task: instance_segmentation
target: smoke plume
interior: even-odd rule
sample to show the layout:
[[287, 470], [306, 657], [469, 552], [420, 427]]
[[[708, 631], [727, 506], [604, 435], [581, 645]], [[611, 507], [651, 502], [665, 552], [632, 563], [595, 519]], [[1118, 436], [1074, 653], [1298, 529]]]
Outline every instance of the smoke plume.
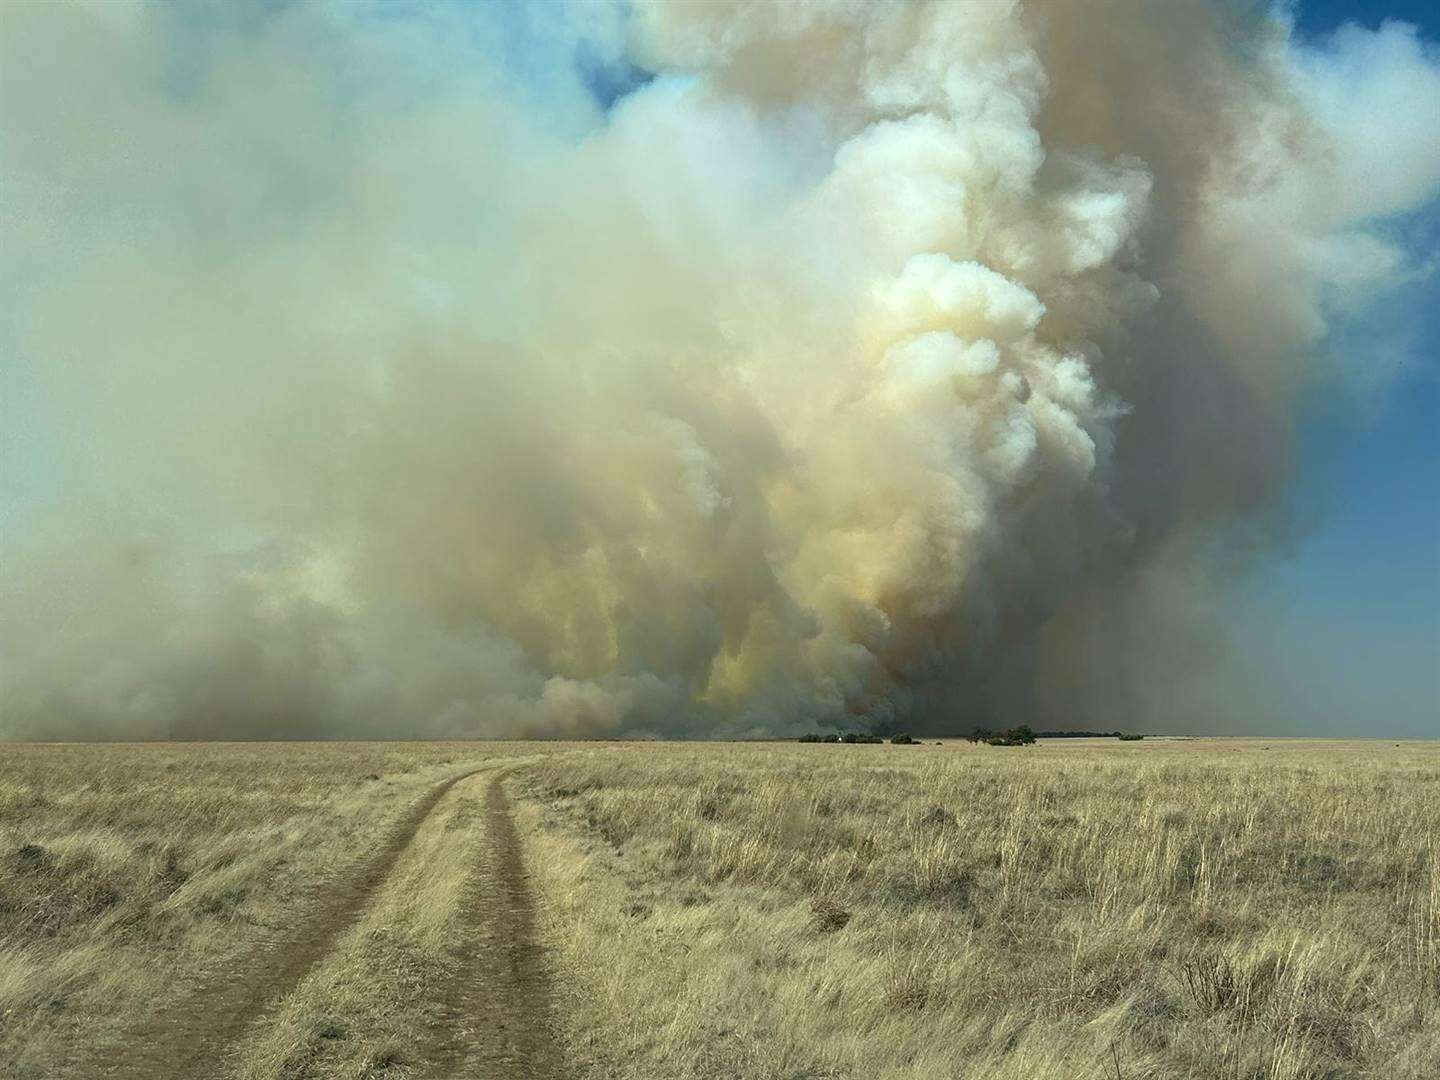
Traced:
[[341, 5], [16, 5], [0, 14], [0, 111], [7, 498], [0, 515], [0, 734], [11, 738], [742, 734], [890, 722], [926, 731], [995, 723], [1213, 728], [1231, 723], [1193, 692], [1227, 646], [1208, 598], [1280, 530], [1298, 404], [1315, 380], [1367, 367], [1364, 354], [1323, 359], [1329, 328], [1426, 269], [1394, 223], [1434, 202], [1440, 180], [1440, 57], [1401, 23], [1306, 44], [1270, 9], [1202, 2], [713, 3], [537, 5], [534, 9]]

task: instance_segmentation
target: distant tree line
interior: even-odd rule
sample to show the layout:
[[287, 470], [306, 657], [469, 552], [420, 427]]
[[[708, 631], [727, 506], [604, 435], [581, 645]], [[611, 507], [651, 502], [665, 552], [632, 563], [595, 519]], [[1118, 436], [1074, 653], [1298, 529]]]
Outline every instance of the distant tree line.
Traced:
[[1019, 727], [1001, 730], [994, 730], [986, 728], [976, 728], [968, 737], [972, 743], [985, 743], [989, 745], [1029, 745], [1042, 738], [1115, 738], [1121, 741], [1139, 741], [1145, 737], [1140, 734], [1127, 734], [1119, 731], [1109, 732], [1079, 731], [1047, 731], [1035, 732], [1026, 724]]
[[1116, 738], [1123, 737], [1121, 731], [1104, 732], [1100, 731], [1066, 730], [1064, 731], [1044, 731], [1036, 732], [1036, 738]]
[[[837, 732], [824, 734], [808, 733], [799, 737], [798, 741], [804, 743], [881, 744], [887, 740], [880, 735], [872, 733]], [[918, 741], [906, 733], [900, 732], [891, 735], [888, 741], [896, 745], [919, 745]]]
[[[1006, 729], [975, 728], [967, 737], [971, 743], [998, 746], [1019, 746], [1032, 745], [1042, 738], [1115, 738], [1121, 741], [1139, 741], [1145, 737], [1140, 734], [1127, 734], [1119, 731], [1107, 732], [1085, 731], [1033, 731], [1028, 724]], [[919, 745], [920, 741], [903, 732], [891, 732], [888, 739], [878, 731], [862, 732], [809, 733], [799, 736], [798, 741], [803, 743], [880, 744], [887, 741], [897, 745]]]
[[1034, 744], [1038, 737], [1027, 724], [1013, 728], [1001, 730], [994, 730], [986, 728], [976, 728], [968, 738], [973, 743], [983, 743], [993, 746], [1018, 746]]

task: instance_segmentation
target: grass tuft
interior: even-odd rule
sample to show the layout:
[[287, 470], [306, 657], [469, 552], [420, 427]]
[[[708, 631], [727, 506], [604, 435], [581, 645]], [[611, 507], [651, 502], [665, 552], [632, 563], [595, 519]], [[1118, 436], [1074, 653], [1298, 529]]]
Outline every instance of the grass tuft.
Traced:
[[810, 907], [812, 928], [821, 933], [830, 933], [843, 929], [851, 920], [852, 914], [832, 897], [817, 897], [812, 900]]

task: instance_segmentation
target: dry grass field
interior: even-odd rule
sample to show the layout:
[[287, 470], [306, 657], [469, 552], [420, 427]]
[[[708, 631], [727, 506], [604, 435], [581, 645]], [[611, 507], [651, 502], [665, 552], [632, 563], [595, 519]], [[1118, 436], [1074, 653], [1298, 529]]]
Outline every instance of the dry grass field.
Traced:
[[7, 747], [0, 761], [0, 1075], [23, 1077], [267, 1077], [884, 1078], [1386, 1078], [1434, 1078], [1440, 1055], [1440, 744], [1073, 740], [1030, 747], [748, 744], [354, 744]]
[[1440, 1060], [1440, 751], [1435, 745], [1145, 741], [1141, 744], [1044, 742], [1038, 747], [707, 746], [585, 752], [550, 760], [525, 775], [534, 861], [549, 897], [574, 1074], [591, 1077], [1140, 1078], [1435, 1078]]
[[[473, 784], [500, 766], [534, 759], [534, 750], [503, 744], [381, 744], [18, 746], [0, 755], [0, 1077], [376, 1076], [405, 1067], [418, 1014], [441, 1003], [432, 992], [453, 974], [460, 948], [461, 897], [483, 846], [482, 830], [465, 827], [480, 802]], [[427, 806], [440, 784], [482, 769]]]

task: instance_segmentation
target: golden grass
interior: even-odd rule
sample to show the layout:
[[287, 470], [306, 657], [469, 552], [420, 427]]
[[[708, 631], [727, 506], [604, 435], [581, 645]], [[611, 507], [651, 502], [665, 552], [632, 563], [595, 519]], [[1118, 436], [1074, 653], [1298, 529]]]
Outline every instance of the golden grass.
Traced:
[[[1309, 1080], [1433, 1078], [1440, 1055], [1440, 744], [1072, 741], [1028, 748], [665, 744], [436, 744], [9, 747], [0, 765], [0, 1076], [75, 1077], [125, 1051], [145, 1022], [180, 1016], [218, 980], [240, 979], [370, 860], [435, 783], [477, 769], [512, 768], [523, 840], [552, 950], [555, 998], [571, 1075], [579, 1080], [868, 1078]], [[468, 891], [493, 870], [477, 802], [490, 774], [484, 771], [446, 793], [376, 890], [259, 1022], [244, 1028], [207, 1075], [240, 1079], [426, 1076], [436, 1030], [460, 1024], [454, 992], [476, 930]]]
[[327, 887], [351, 879], [423, 793], [443, 779], [499, 759], [507, 750], [502, 745], [432, 744], [273, 744], [6, 747], [0, 762], [0, 1076], [82, 1076], [89, 1064], [120, 1051], [138, 1022], [182, 1014], [185, 999], [214, 981], [245, 976], [247, 960], [324, 902]]
[[600, 749], [552, 758], [528, 774], [526, 818], [564, 971], [564, 1003], [575, 1075], [592, 1077], [1235, 1078], [1433, 1077], [1440, 1057], [1440, 749], [1435, 744], [1158, 742], [1042, 744], [1036, 748], [745, 745]]
[[234, 1057], [241, 1080], [307, 1076], [361, 1077], [374, 1074], [409, 1075], [405, 1067], [416, 1063], [412, 1048], [414, 1032], [436, 1022], [437, 1006], [443, 1005], [443, 988], [455, 978], [460, 961], [457, 949], [464, 931], [462, 906], [474, 868], [486, 859], [482, 786], [490, 777], [484, 773], [462, 781], [425, 821], [384, 886], [331, 953], [285, 999], [277, 1014], [236, 1049]]

